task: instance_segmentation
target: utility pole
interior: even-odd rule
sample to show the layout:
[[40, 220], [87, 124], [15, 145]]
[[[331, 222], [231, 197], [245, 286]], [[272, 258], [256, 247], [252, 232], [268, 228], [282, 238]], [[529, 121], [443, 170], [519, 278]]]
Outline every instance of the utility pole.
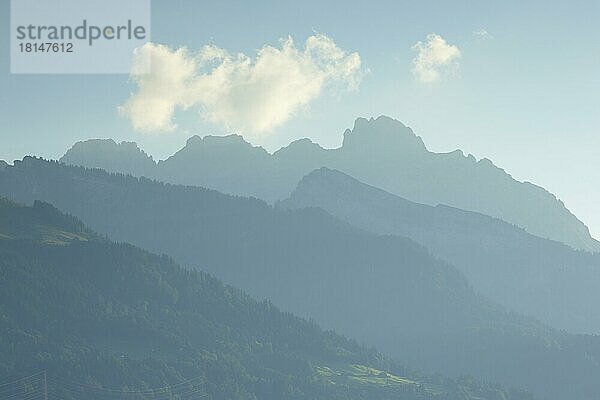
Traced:
[[44, 370], [44, 400], [48, 400], [47, 380], [47, 377], [46, 370]]

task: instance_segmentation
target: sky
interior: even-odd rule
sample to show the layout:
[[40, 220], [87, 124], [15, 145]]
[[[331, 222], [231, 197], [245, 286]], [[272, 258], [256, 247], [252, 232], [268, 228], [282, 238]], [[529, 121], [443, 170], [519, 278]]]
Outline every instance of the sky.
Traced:
[[343, 132], [358, 117], [392, 116], [412, 128], [432, 151], [447, 152], [458, 148], [479, 158], [486, 157], [518, 179], [533, 182], [556, 194], [600, 239], [600, 1], [410, 1], [341, 2], [152, 1], [152, 44], [145, 49], [162, 68], [148, 76], [120, 74], [70, 75], [19, 75], [10, 73], [9, 44], [9, 1], [0, 2], [1, 47], [0, 64], [0, 159], [11, 161], [29, 154], [58, 159], [75, 141], [96, 138], [135, 141], [156, 159], [164, 159], [183, 146], [190, 135], [242, 133], [249, 141], [273, 151], [298, 138], [308, 137], [326, 147], [340, 146]]

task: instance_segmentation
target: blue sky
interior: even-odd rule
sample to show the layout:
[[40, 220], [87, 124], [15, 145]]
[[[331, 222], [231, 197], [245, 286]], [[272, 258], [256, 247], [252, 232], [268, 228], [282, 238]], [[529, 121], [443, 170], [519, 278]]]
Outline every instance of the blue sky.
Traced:
[[[342, 2], [212, 2], [152, 0], [152, 42], [176, 48], [186, 45], [192, 53], [207, 44], [252, 57], [265, 45], [280, 46], [280, 39], [291, 36], [300, 49], [307, 38], [318, 33], [328, 36], [342, 51], [360, 54], [362, 77], [357, 90], [324, 91], [267, 134], [248, 138], [272, 151], [296, 138], [309, 137], [327, 147], [339, 146], [343, 132], [359, 116], [389, 115], [411, 126], [433, 151], [450, 151], [458, 148], [479, 158], [488, 157], [516, 178], [544, 186], [560, 198], [600, 237], [600, 50], [600, 1], [558, 2], [536, 1]], [[191, 134], [222, 134], [230, 131], [226, 127], [205, 120], [195, 108], [175, 113], [176, 130], [164, 133], [147, 133], [134, 130], [130, 120], [117, 112], [117, 107], [124, 104], [137, 86], [125, 75], [11, 75], [9, 71], [9, 1], [3, 1], [0, 7], [2, 34], [0, 61], [0, 159], [12, 160], [30, 153], [56, 159], [77, 140], [99, 137], [135, 141], [156, 158], [165, 158], [183, 145]], [[427, 83], [420, 82], [411, 71], [417, 53], [413, 46], [434, 32], [461, 51], [455, 67], [442, 69], [439, 81]], [[485, 38], [473, 33], [482, 30], [489, 32]]]

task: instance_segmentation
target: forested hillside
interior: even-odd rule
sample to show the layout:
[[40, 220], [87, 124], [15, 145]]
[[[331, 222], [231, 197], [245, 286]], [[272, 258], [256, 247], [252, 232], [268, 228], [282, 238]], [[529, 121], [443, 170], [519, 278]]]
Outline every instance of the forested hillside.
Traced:
[[[526, 394], [468, 380], [455, 381], [423, 378], [376, 353], [331, 332], [324, 332], [315, 324], [279, 311], [267, 301], [259, 302], [201, 272], [182, 269], [166, 256], [156, 256], [127, 244], [117, 244], [98, 237], [73, 218], [62, 215], [50, 205], [38, 202], [32, 207], [23, 207], [0, 199], [0, 399], [43, 399], [41, 384], [51, 399], [268, 399], [480, 399], [529, 399]], [[5, 383], [42, 370], [47, 371], [45, 380], [39, 374], [12, 384]]]

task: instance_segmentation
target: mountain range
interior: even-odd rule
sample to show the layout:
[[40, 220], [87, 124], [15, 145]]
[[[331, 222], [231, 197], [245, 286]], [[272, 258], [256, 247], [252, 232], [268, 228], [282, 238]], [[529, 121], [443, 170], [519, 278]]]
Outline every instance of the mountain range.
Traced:
[[533, 316], [555, 327], [571, 331], [586, 333], [600, 333], [600, 317], [595, 305], [600, 302], [600, 254], [577, 251], [562, 243], [533, 236], [522, 229], [496, 218], [443, 205], [432, 206], [415, 203], [366, 184], [338, 171], [322, 168], [312, 172], [302, 179], [290, 198], [278, 203], [279, 207], [297, 209], [309, 207], [318, 207], [343, 220], [374, 233], [397, 235], [410, 238], [423, 245], [433, 254], [450, 262], [461, 270], [475, 288], [494, 301], [520, 313]]
[[127, 241], [157, 253], [167, 253], [186, 266], [199, 267], [259, 298], [266, 298], [286, 310], [314, 320], [324, 326], [370, 344], [414, 367], [456, 378], [464, 374], [510, 386], [522, 387], [543, 399], [588, 399], [600, 396], [600, 350], [596, 336], [567, 335], [531, 319], [509, 312], [477, 293], [458, 269], [449, 263], [433, 256], [425, 248], [408, 238], [375, 234], [354, 226], [316, 208], [289, 210], [271, 206], [262, 200], [231, 196], [200, 187], [172, 185], [147, 179], [64, 165], [28, 157], [0, 170], [0, 194], [19, 202], [31, 204], [36, 200], [46, 201], [81, 219], [95, 230], [117, 241]]
[[416, 202], [431, 205], [443, 204], [496, 217], [516, 225], [537, 236], [562, 242], [575, 248], [590, 251], [600, 251], [600, 243], [591, 237], [588, 228], [571, 213], [560, 200], [544, 189], [531, 183], [517, 181], [486, 158], [478, 161], [472, 155], [466, 156], [459, 150], [448, 153], [435, 153], [427, 150], [423, 140], [401, 122], [382, 116], [376, 119], [357, 119], [352, 130], [345, 130], [342, 147], [335, 149], [325, 149], [307, 139], [298, 140], [272, 154], [259, 147], [254, 147], [238, 135], [191, 137], [184, 148], [165, 160], [156, 162], [133, 143], [116, 144], [113, 140], [92, 140], [75, 144], [60, 160], [64, 163], [104, 169], [108, 171], [148, 177], [171, 183], [200, 186], [215, 189], [225, 193], [261, 198], [271, 203], [289, 197], [301, 178], [316, 169], [323, 167], [339, 170], [363, 182]]

